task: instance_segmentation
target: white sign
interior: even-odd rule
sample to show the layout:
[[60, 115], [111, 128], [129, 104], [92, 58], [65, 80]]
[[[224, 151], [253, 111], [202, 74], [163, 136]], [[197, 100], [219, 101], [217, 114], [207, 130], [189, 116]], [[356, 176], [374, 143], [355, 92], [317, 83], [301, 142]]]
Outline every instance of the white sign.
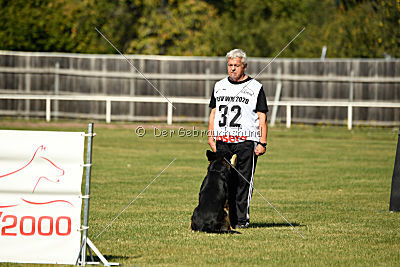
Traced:
[[76, 132], [15, 131], [1, 130], [0, 135], [0, 262], [43, 263], [74, 264], [79, 256], [81, 236], [80, 230], [81, 200], [81, 188], [83, 169], [84, 133]]

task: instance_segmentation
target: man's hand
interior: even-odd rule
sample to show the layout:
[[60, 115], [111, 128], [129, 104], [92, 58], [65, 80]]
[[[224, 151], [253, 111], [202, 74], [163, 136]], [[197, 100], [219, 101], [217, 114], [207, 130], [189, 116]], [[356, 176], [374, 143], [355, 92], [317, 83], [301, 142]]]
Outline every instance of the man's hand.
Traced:
[[216, 152], [216, 143], [213, 137], [209, 137], [208, 139], [208, 143], [213, 152]]
[[266, 147], [265, 149], [262, 145], [258, 144], [255, 149], [255, 153], [257, 156], [261, 156], [262, 155], [266, 152]]
[[[264, 143], [262, 144], [267, 144], [267, 131], [268, 133], [267, 120], [266, 113], [262, 112], [257, 112], [257, 115], [259, 119], [259, 130], [261, 135], [260, 138], [259, 142]], [[266, 147], [265, 147], [259, 143], [258, 144], [255, 149], [255, 154], [258, 156], [263, 155], [266, 151]]]

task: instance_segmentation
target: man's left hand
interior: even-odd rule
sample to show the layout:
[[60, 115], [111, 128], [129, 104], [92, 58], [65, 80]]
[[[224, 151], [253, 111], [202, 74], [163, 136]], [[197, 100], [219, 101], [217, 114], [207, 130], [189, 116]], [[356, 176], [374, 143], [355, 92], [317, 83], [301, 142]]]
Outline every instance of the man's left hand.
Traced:
[[258, 144], [255, 149], [255, 153], [257, 156], [261, 156], [262, 155], [266, 152], [266, 147], [265, 149], [262, 145]]

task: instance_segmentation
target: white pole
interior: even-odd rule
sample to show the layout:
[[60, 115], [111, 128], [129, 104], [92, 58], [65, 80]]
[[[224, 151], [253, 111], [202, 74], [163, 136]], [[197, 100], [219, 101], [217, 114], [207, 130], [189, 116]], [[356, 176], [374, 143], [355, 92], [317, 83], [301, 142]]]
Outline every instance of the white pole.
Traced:
[[167, 113], [167, 124], [170, 125], [172, 124], [172, 107], [173, 107], [171, 102], [168, 102]]
[[106, 123], [110, 123], [111, 121], [111, 100], [107, 99], [109, 100], [106, 100]]
[[327, 48], [327, 46], [323, 46], [321, 54], [321, 61], [324, 61], [326, 56]]
[[50, 98], [46, 98], [46, 121], [49, 122], [50, 122], [51, 116], [51, 100]]
[[354, 98], [354, 70], [351, 70], [350, 75], [350, 81], [349, 96], [349, 101], [352, 102]]
[[291, 105], [288, 104], [287, 106], [286, 115], [286, 128], [290, 128], [291, 126]]
[[[135, 71], [136, 70], [132, 69], [132, 78], [130, 78], [130, 96], [135, 96], [136, 92], [135, 91]], [[133, 101], [129, 103], [129, 112], [130, 118], [132, 121], [135, 114], [134, 109], [135, 111], [135, 104]]]
[[279, 66], [277, 72], [278, 79], [277, 84], [276, 91], [273, 108], [272, 111], [271, 120], [270, 124], [272, 128], [273, 126], [274, 128], [276, 119], [277, 111], [279, 106], [278, 105], [281, 93], [282, 83], [280, 78], [281, 74], [281, 69]]
[[[30, 61], [31, 57], [29, 56], [26, 57], [25, 67], [27, 70], [25, 76], [25, 88], [26, 94], [29, 94], [31, 91], [31, 73], [29, 72], [30, 66]], [[31, 100], [27, 99], [25, 101], [25, 119], [29, 119], [30, 107], [30, 101]]]
[[[60, 66], [59, 62], [56, 62], [55, 67], [55, 71], [54, 82], [55, 80], [54, 87], [54, 93], [55, 95], [59, 95], [59, 72]], [[58, 100], [54, 100], [54, 111], [55, 109], [54, 115], [55, 119], [58, 119], [59, 108], [59, 104]]]
[[348, 125], [348, 130], [351, 130], [352, 128], [352, 106], [349, 102], [348, 109], [348, 121], [347, 125], [348, 123], [347, 127]]
[[350, 75], [350, 82], [349, 95], [349, 99], [348, 112], [348, 130], [351, 130], [352, 128], [352, 106], [350, 103], [353, 102], [354, 96], [354, 81], [353, 83], [354, 77], [354, 70], [351, 70]]
[[93, 146], [94, 128], [94, 123], [89, 123], [88, 125], [87, 144], [86, 167], [85, 191], [84, 207], [83, 212], [83, 225], [82, 229], [83, 229], [81, 253], [81, 265], [84, 266], [86, 265], [86, 261], [87, 243], [89, 241], [88, 237], [88, 226], [89, 228], [88, 222], [89, 218], [90, 190], [91, 177], [92, 155]]

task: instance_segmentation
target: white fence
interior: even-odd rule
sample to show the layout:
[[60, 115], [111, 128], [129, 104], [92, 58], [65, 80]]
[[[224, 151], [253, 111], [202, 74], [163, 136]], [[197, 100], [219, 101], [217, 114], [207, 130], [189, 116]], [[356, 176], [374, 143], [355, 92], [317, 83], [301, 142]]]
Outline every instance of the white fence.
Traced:
[[[21, 116], [46, 116], [46, 120], [55, 119], [59, 117], [103, 119], [104, 111], [106, 121], [117, 120], [142, 121], [146, 120], [189, 121], [207, 121], [209, 112], [208, 105], [213, 82], [226, 76], [225, 69], [225, 58], [205, 57], [182, 57], [160, 56], [128, 55], [129, 60], [134, 60], [146, 78], [154, 82], [163, 94], [167, 96], [172, 103], [183, 103], [177, 111], [173, 111], [171, 104], [149, 87], [141, 73], [131, 71], [127, 63], [118, 55], [94, 55], [51, 53], [35, 53], [0, 51], [0, 99], [21, 100], [0, 103], [0, 115]], [[290, 126], [291, 121], [309, 123], [347, 123], [349, 128], [354, 124], [398, 125], [400, 120], [399, 100], [400, 90], [399, 60], [330, 59], [322, 61], [315, 59], [278, 59], [263, 73], [256, 75], [267, 59], [249, 58], [249, 75], [262, 82], [272, 111], [268, 117], [273, 127], [277, 118]], [[79, 106], [70, 107], [59, 101], [80, 101]], [[96, 104], [87, 105], [83, 101], [91, 101]], [[278, 113], [278, 106], [283, 106], [282, 113]], [[40, 102], [30, 100], [44, 100], [46, 105]]]
[[[167, 124], [172, 124], [173, 120], [173, 103], [175, 103], [209, 105], [209, 99], [205, 98], [169, 97], [168, 100], [162, 97], [143, 97], [135, 96], [131, 97], [117, 96], [93, 95], [70, 95], [66, 96], [46, 95], [30, 95], [26, 94], [22, 95], [10, 94], [1, 94], [0, 99], [25, 100], [41, 100], [45, 101], [45, 117], [47, 122], [51, 121], [51, 101], [63, 100], [66, 101], [104, 101], [106, 104], [105, 121], [110, 124], [111, 120], [111, 110], [112, 102], [133, 102], [156, 103], [167, 103]], [[286, 127], [291, 128], [292, 114], [291, 108], [296, 106], [315, 107], [347, 107], [347, 126], [350, 131], [353, 125], [353, 107], [386, 108], [400, 108], [400, 103], [394, 102], [384, 102], [360, 101], [356, 102], [350, 101], [285, 101], [274, 100], [276, 101], [269, 102], [269, 106], [273, 106], [273, 110], [270, 124], [273, 128], [275, 124], [276, 112], [274, 112], [278, 106], [282, 106], [286, 107]]]

